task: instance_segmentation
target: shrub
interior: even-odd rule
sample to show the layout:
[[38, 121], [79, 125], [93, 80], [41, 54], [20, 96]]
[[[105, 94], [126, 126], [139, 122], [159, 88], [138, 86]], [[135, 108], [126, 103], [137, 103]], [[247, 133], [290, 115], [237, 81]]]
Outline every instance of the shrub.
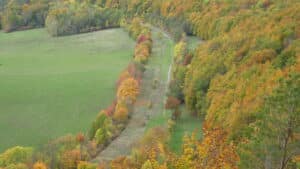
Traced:
[[167, 109], [177, 109], [178, 108], [180, 104], [180, 100], [174, 97], [170, 96], [169, 96], [166, 102], [165, 107]]

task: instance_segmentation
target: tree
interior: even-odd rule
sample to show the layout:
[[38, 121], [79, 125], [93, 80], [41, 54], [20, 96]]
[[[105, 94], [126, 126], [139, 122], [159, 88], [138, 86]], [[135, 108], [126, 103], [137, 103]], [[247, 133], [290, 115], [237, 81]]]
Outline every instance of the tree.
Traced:
[[123, 101], [119, 101], [116, 106], [115, 113], [114, 111], [113, 119], [119, 122], [125, 122], [128, 118], [129, 111], [127, 106], [125, 102]]
[[33, 165], [33, 169], [47, 169], [47, 166], [42, 162], [37, 162]]
[[3, 29], [5, 32], [9, 32], [14, 30], [20, 25], [22, 25], [21, 10], [21, 6], [18, 4], [14, 2], [16, 1], [11, 1], [4, 12], [2, 16], [2, 25]]
[[26, 164], [22, 163], [19, 163], [15, 164], [11, 164], [4, 168], [7, 169], [29, 169], [29, 168]]
[[152, 166], [152, 165], [150, 161], [151, 160], [147, 160], [143, 165], [141, 169], [154, 169]]
[[99, 144], [105, 143], [105, 142], [111, 135], [110, 133], [112, 129], [112, 122], [111, 118], [107, 116], [105, 111], [101, 111], [98, 115], [96, 119], [93, 123], [92, 127], [90, 130], [90, 139], [95, 139], [98, 145]]
[[78, 133], [76, 137], [76, 141], [80, 144], [80, 154], [82, 160], [83, 157], [83, 145], [85, 140], [85, 136], [81, 133]]
[[133, 78], [129, 78], [123, 81], [118, 89], [117, 95], [118, 99], [119, 100], [123, 100], [127, 102], [132, 103], [136, 101], [136, 98], [139, 93], [139, 85], [137, 81]]
[[2, 154], [0, 156], [0, 167], [4, 167], [8, 166], [12, 164], [25, 163], [30, 162], [32, 156], [33, 150], [32, 148], [28, 147], [23, 147], [18, 146], [11, 148], [7, 150]]
[[180, 104], [180, 100], [177, 99], [177, 98], [170, 96], [169, 96], [166, 102], [165, 107], [167, 109], [177, 109]]
[[80, 161], [77, 167], [77, 169], [97, 169], [97, 165], [84, 161]]
[[60, 159], [61, 164], [61, 168], [68, 169], [76, 169], [78, 164], [79, 163], [81, 159], [80, 158], [80, 151], [75, 149], [71, 150], [68, 150], [64, 152], [63, 153]]
[[249, 144], [242, 146], [247, 153], [242, 154], [242, 157], [248, 159], [242, 165], [243, 168], [248, 168], [259, 167], [270, 168], [287, 169], [292, 160], [295, 156], [299, 154], [300, 150], [300, 138], [296, 136], [300, 133], [300, 93], [300, 76], [299, 72], [294, 74], [290, 74], [286, 79], [280, 79], [278, 88], [273, 93], [273, 94], [265, 98], [265, 103], [258, 118], [257, 122], [251, 125], [251, 128], [253, 132], [252, 136], [248, 140]]
[[104, 144], [107, 140], [108, 138], [108, 134], [106, 130], [102, 128], [100, 128], [96, 131], [95, 138], [95, 139], [98, 145], [100, 144]]
[[89, 138], [92, 139], [94, 138], [96, 131], [100, 128], [104, 126], [105, 122], [105, 121], [107, 118], [107, 117], [104, 111], [101, 111], [97, 116], [90, 129], [89, 134]]

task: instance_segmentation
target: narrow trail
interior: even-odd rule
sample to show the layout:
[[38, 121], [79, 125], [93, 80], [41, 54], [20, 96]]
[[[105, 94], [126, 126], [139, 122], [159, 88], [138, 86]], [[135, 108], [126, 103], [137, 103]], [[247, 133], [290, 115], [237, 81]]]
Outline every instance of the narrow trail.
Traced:
[[[147, 121], [152, 117], [163, 111], [164, 105], [164, 100], [167, 89], [168, 79], [171, 61], [172, 53], [170, 48], [170, 44], [172, 44], [172, 40], [170, 39], [168, 35], [162, 33], [159, 29], [152, 27], [153, 45], [152, 54], [146, 67], [143, 78], [141, 88], [141, 92], [134, 107], [129, 123], [125, 129], [111, 144], [98, 154], [96, 158], [91, 161], [96, 163], [103, 162], [107, 162], [112, 160], [120, 156], [124, 156], [129, 155], [134, 144], [138, 142], [143, 136], [145, 132], [146, 128]], [[154, 80], [159, 82], [154, 89], [153, 85]], [[151, 110], [149, 106], [150, 101], [152, 105]]]
[[[170, 40], [171, 42], [172, 40], [172, 38], [167, 33], [156, 27], [152, 25], [150, 25], [151, 29], [154, 31], [161, 33], [165, 38]], [[173, 62], [173, 58], [171, 61], [171, 64], [169, 65], [167, 77], [167, 83], [166, 83], [168, 87], [168, 83], [169, 84], [171, 80], [172, 68]]]

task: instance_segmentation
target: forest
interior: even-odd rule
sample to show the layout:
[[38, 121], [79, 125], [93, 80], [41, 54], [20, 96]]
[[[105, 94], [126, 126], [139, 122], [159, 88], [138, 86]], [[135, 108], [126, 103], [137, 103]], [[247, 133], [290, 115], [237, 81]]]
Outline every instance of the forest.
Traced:
[[[113, 92], [112, 96], [102, 97], [98, 102], [109, 98], [90, 122], [88, 129], [62, 135], [54, 138], [39, 146], [16, 145], [0, 152], [0, 169], [181, 169], [300, 169], [300, 0], [122, 0], [0, 0], [0, 27], [3, 33], [0, 37], [0, 78], [5, 76], [5, 61], [7, 53], [1, 47], [8, 43], [3, 37], [37, 29], [45, 29], [48, 38], [61, 39], [101, 31], [121, 29], [134, 41], [134, 45], [125, 47], [130, 53], [121, 48], [117, 55], [122, 55], [125, 51], [127, 58], [126, 63], [114, 81], [113, 89], [108, 88]], [[144, 129], [131, 138], [139, 138], [128, 145], [124, 142], [124, 147], [130, 147], [130, 151], [108, 158], [101, 157], [109, 147], [117, 151], [120, 147], [113, 147], [131, 128]], [[185, 131], [189, 123], [189, 132]], [[109, 36], [122, 36], [113, 34]], [[113, 68], [118, 66], [108, 65]], [[0, 110], [0, 115], [4, 110]]]

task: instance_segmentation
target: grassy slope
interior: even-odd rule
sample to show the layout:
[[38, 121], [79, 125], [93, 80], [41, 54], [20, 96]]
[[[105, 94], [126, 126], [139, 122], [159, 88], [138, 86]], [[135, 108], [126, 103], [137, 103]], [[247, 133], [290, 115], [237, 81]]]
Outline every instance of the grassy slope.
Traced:
[[[168, 144], [170, 149], [175, 152], [180, 153], [181, 149], [182, 141], [183, 136], [186, 134], [190, 135], [193, 131], [197, 130], [197, 136], [200, 137], [202, 136], [201, 129], [202, 125], [202, 121], [198, 118], [190, 116], [183, 108], [183, 112], [181, 117], [176, 123], [174, 130], [175, 131], [171, 133], [169, 144]], [[147, 128], [151, 128], [157, 126], [167, 126], [167, 122], [171, 115], [171, 111], [166, 110], [162, 110], [163, 113], [158, 114], [158, 115], [151, 119], [147, 125]], [[201, 42], [199, 38], [192, 36], [188, 36], [187, 38], [188, 48], [191, 49], [195, 49]], [[170, 45], [166, 46], [168, 51], [172, 51], [174, 46], [170, 41]], [[172, 52], [168, 52], [170, 53], [166, 53], [171, 56], [166, 58], [168, 58], [172, 57]]]
[[133, 53], [134, 42], [128, 37], [127, 33], [120, 29], [115, 29], [58, 38], [50, 38], [43, 28], [42, 29], [11, 33], [9, 34], [0, 33], [0, 131], [1, 135], [0, 148], [0, 152], [11, 146], [18, 145], [23, 145], [27, 146], [38, 145], [50, 139], [69, 133], [75, 133], [79, 131], [86, 131], [93, 119], [100, 109], [104, 108], [109, 105], [114, 96], [114, 86], [118, 76], [128, 63]]

